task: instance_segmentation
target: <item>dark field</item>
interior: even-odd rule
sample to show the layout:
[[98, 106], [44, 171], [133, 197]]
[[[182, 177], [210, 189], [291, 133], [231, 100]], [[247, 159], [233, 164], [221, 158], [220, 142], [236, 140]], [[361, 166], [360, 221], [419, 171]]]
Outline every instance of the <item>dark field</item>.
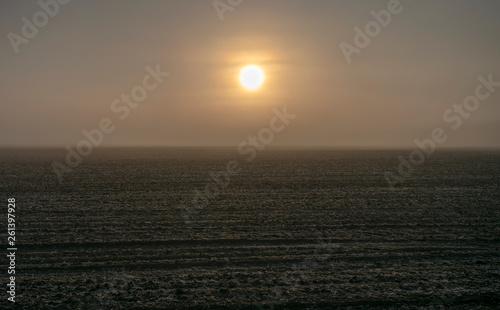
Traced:
[[[2, 210], [6, 210], [8, 196], [16, 198], [18, 227], [17, 290], [17, 308], [34, 309], [270, 309], [364, 309], [383, 308], [406, 309], [430, 308], [481, 309], [500, 308], [500, 151], [437, 151], [404, 182], [391, 191], [383, 176], [385, 171], [397, 171], [398, 155], [408, 156], [407, 151], [263, 150], [252, 163], [243, 164], [245, 158], [232, 149], [216, 149], [97, 149], [59, 183], [50, 165], [54, 159], [64, 163], [65, 150], [0, 150]], [[186, 223], [178, 206], [190, 204], [196, 189], [202, 190], [210, 180], [210, 173], [222, 170], [230, 159], [240, 161], [243, 169], [239, 175], [231, 177], [229, 185]], [[2, 248], [7, 248], [5, 213], [1, 225]], [[2, 283], [7, 283], [7, 259], [2, 254]], [[8, 306], [6, 288], [2, 285], [4, 290], [0, 308]]]

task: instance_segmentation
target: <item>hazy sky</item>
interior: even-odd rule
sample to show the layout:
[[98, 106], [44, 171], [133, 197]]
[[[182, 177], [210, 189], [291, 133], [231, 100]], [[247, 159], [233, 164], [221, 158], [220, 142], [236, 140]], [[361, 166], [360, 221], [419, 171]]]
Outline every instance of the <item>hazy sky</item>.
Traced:
[[[374, 19], [369, 11], [386, 9], [390, 1], [276, 0], [244, 0], [220, 20], [211, 0], [133, 1], [71, 1], [60, 8], [27, 44], [20, 44], [16, 55], [8, 37], [9, 32], [22, 35], [23, 17], [33, 21], [33, 15], [42, 10], [36, 1], [3, 0], [0, 4], [0, 26], [3, 36], [0, 47], [0, 146], [57, 146], [76, 145], [83, 137], [81, 130], [97, 128], [101, 119], [110, 118], [117, 129], [104, 137], [104, 145], [150, 145], [161, 146], [236, 145], [269, 124], [273, 108], [286, 109], [297, 116], [284, 131], [276, 135], [273, 145], [292, 145], [382, 147], [411, 147], [414, 140], [428, 138], [435, 127], [442, 127], [450, 135], [446, 146], [477, 146], [500, 147], [500, 87], [454, 131], [443, 119], [443, 113], [454, 104], [475, 93], [479, 76], [493, 74], [493, 80], [500, 81], [500, 4], [498, 0], [469, 1], [401, 0], [402, 12], [392, 16], [391, 22], [348, 64], [339, 46], [342, 41], [354, 45], [355, 27], [363, 28]], [[147, 65], [171, 73], [123, 120], [110, 108], [113, 101], [142, 83]], [[258, 64], [266, 73], [266, 80], [258, 91], [248, 92], [238, 84], [238, 72], [246, 64]]]

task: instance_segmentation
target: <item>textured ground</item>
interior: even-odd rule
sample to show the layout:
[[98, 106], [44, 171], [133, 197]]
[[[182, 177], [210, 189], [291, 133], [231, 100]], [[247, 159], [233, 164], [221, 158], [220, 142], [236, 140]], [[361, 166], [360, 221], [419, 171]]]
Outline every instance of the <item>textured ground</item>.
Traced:
[[[495, 308], [500, 302], [500, 152], [439, 152], [432, 155], [404, 184], [391, 191], [384, 179], [385, 170], [397, 171], [398, 155], [408, 156], [409, 151], [264, 150], [236, 176], [232, 176], [229, 186], [186, 224], [177, 206], [189, 204], [194, 196], [194, 189], [202, 189], [210, 180], [209, 173], [221, 170], [229, 160], [244, 161], [235, 149], [105, 149], [97, 150], [59, 184], [51, 168], [52, 160], [64, 161], [62, 150], [0, 150], [1, 193], [17, 200], [19, 233], [17, 270], [18, 288], [18, 308], [37, 309], [312, 309], [350, 308], [355, 309], [391, 308], [398, 309], [436, 308], [477, 309]], [[6, 240], [6, 222], [2, 219], [0, 240]], [[0, 306], [6, 306], [6, 292]], [[8, 262], [2, 254], [2, 267]]]

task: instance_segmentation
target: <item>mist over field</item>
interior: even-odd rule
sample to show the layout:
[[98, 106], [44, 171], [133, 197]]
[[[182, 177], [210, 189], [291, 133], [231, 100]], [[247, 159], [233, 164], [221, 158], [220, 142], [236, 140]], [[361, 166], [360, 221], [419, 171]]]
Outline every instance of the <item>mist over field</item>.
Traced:
[[0, 249], [0, 309], [330, 310], [338, 309], [498, 309], [500, 304], [500, 27], [499, 0], [192, 0], [188, 1], [0, 0], [0, 193]]

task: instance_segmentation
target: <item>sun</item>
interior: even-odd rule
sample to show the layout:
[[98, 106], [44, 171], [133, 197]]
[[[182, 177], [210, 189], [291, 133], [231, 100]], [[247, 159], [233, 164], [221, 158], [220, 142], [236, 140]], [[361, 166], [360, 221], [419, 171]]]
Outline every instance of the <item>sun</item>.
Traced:
[[265, 79], [264, 71], [258, 66], [254, 65], [248, 65], [243, 67], [239, 75], [239, 80], [242, 86], [246, 89], [251, 91], [256, 90], [261, 86]]

